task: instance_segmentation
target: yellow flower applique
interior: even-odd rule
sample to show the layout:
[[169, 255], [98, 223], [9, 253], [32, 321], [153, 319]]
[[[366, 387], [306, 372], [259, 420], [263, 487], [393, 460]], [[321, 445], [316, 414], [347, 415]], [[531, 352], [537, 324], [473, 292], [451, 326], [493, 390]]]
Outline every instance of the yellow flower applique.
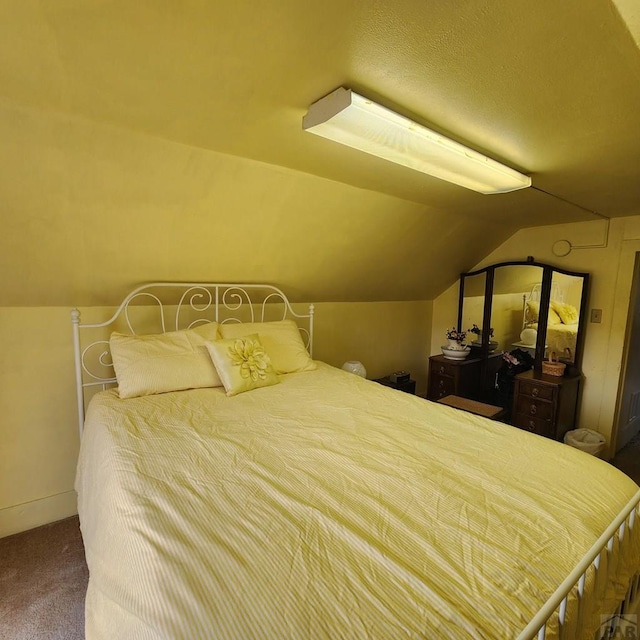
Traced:
[[241, 338], [234, 341], [228, 350], [233, 366], [240, 366], [240, 376], [245, 379], [250, 378], [254, 382], [265, 379], [269, 368], [271, 364], [269, 356], [265, 352], [263, 346], [257, 341], [250, 338]]

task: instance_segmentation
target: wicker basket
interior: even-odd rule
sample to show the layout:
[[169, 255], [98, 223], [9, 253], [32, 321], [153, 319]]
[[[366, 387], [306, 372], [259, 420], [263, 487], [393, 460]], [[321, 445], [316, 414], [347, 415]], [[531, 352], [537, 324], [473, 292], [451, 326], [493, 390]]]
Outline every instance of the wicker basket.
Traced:
[[554, 359], [557, 357], [555, 352], [551, 352], [549, 355], [549, 361], [542, 361], [542, 370], [543, 374], [559, 377], [563, 376], [566, 366], [566, 364]]

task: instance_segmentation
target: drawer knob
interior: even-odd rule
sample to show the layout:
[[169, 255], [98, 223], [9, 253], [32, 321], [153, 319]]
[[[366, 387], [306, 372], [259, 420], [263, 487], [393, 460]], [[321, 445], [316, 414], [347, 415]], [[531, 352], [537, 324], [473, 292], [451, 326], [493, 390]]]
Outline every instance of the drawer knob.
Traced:
[[534, 421], [529, 421], [528, 425], [528, 429], [531, 431], [535, 431], [535, 425]]
[[532, 391], [532, 396], [537, 397], [539, 394], [539, 389], [534, 387]]
[[445, 372], [445, 368], [446, 367], [442, 366], [440, 368], [440, 374], [444, 374]]
[[535, 404], [531, 404], [530, 411], [531, 414], [534, 415], [537, 413], [537, 407]]
[[445, 384], [444, 380], [441, 379], [439, 382], [439, 386], [441, 389], [444, 388]]

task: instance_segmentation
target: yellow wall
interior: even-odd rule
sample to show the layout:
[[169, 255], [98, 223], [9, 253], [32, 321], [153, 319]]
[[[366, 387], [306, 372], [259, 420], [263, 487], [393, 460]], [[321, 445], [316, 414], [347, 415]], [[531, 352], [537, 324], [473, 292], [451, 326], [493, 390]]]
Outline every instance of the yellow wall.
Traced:
[[[353, 301], [429, 299], [450, 282], [450, 274], [459, 271], [465, 257], [451, 252], [446, 242], [425, 248], [423, 239], [441, 237], [441, 230], [462, 234], [470, 221], [462, 216], [449, 224], [443, 211], [292, 170], [182, 144], [78, 117], [18, 105], [0, 97], [0, 186], [3, 226], [0, 242], [0, 306], [106, 305], [119, 303], [120, 295], [139, 283], [159, 280], [241, 282], [268, 282], [281, 286], [294, 301]], [[483, 254], [465, 234], [465, 249], [479, 260]], [[510, 234], [494, 225], [490, 233]], [[437, 263], [441, 268], [434, 272], [429, 266]]]
[[426, 393], [428, 343], [431, 327], [431, 302], [379, 302], [375, 303], [321, 303], [316, 305], [316, 319], [315, 324], [316, 346], [313, 357], [339, 367], [347, 360], [359, 360], [365, 365], [368, 378], [378, 378], [400, 369], [409, 370], [417, 383], [417, 393]]
[[[487, 257], [477, 267], [508, 260], [523, 260], [532, 254], [537, 261], [550, 263], [568, 270], [590, 272], [591, 278], [588, 308], [603, 309], [602, 324], [587, 323], [583, 362], [584, 382], [579, 417], [579, 426], [596, 430], [604, 434], [609, 443], [616, 416], [618, 387], [620, 380], [626, 326], [635, 255], [640, 249], [640, 216], [612, 220], [607, 238], [605, 221], [599, 221], [524, 229], [515, 234]], [[445, 329], [456, 322], [459, 286], [457, 282], [433, 302], [433, 332], [431, 336], [431, 354], [439, 353]], [[553, 243], [564, 238], [575, 247], [567, 257], [556, 257], [552, 251]]]
[[[73, 483], [79, 444], [75, 395], [70, 308], [64, 307], [2, 308], [0, 315], [0, 342], [3, 346], [3, 365], [0, 369], [0, 505], [0, 537], [31, 528], [72, 515], [76, 512], [76, 498]], [[427, 302], [382, 302], [378, 303], [316, 303], [315, 357], [338, 366], [350, 358], [364, 362], [369, 378], [380, 377], [400, 368], [411, 370], [423, 390], [426, 385], [426, 357], [428, 346], [426, 337], [430, 334], [431, 304]], [[82, 309], [84, 322], [104, 320], [112, 309], [94, 308]]]
[[74, 397], [74, 382], [71, 329], [69, 312], [66, 308], [43, 307], [39, 308], [3, 308], [0, 312], [0, 339], [3, 355], [0, 371], [0, 496], [0, 537], [75, 514], [76, 498], [73, 489], [74, 466], [79, 444]]

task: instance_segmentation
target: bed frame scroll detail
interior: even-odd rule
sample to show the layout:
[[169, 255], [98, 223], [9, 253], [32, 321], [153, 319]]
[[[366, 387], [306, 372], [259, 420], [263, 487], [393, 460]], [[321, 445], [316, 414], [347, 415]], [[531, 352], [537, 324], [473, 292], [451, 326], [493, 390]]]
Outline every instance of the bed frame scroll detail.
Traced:
[[[137, 287], [127, 295], [110, 318], [103, 322], [95, 323], [81, 323], [81, 312], [76, 308], [71, 311], [72, 322], [79, 431], [82, 437], [86, 405], [88, 401], [86, 391], [93, 389], [104, 390], [116, 384], [109, 348], [108, 335], [115, 330], [131, 333], [158, 333], [189, 328], [212, 321], [222, 324], [234, 322], [262, 322], [291, 318], [297, 323], [308, 352], [313, 358], [313, 334], [314, 304], [309, 304], [306, 314], [295, 311], [286, 295], [277, 287], [265, 284], [155, 282]], [[149, 330], [148, 317], [142, 331], [136, 331], [139, 322], [133, 318], [140, 309], [147, 310], [155, 308], [153, 330]], [[94, 338], [85, 342], [81, 338], [91, 335], [92, 329]]]

